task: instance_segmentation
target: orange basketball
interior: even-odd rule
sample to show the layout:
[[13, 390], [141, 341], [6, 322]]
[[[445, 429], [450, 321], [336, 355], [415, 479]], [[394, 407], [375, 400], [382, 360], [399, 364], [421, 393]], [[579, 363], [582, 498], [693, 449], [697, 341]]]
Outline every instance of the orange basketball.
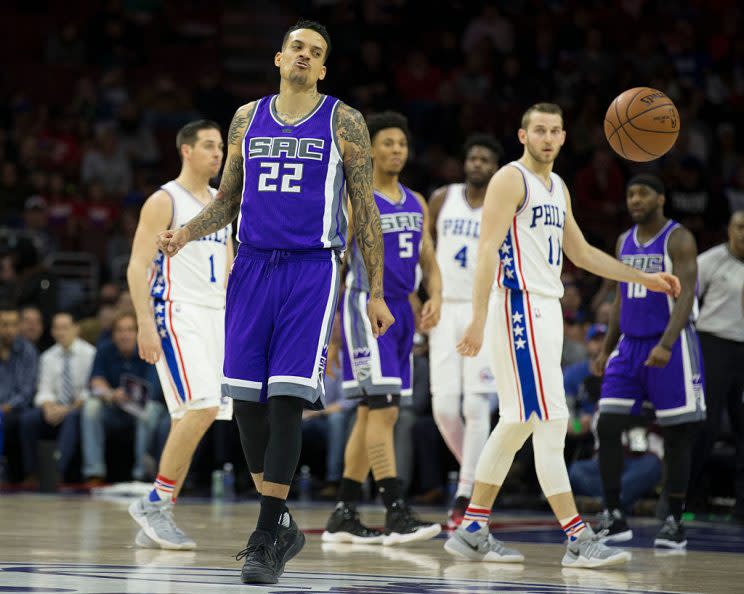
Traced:
[[604, 131], [609, 144], [617, 154], [630, 161], [645, 162], [659, 158], [671, 149], [677, 139], [680, 128], [680, 120], [678, 111], [671, 99], [662, 92], [648, 87], [637, 87], [626, 90], [615, 98], [608, 108], [604, 122]]

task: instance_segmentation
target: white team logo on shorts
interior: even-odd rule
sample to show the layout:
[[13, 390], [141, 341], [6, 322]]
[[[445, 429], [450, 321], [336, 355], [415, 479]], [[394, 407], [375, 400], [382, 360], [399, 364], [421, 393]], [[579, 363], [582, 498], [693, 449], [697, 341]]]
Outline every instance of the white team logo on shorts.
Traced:
[[371, 356], [370, 349], [365, 347], [361, 347], [353, 350], [352, 364], [354, 376], [358, 381], [363, 381], [369, 378], [371, 374], [371, 364], [370, 366]]

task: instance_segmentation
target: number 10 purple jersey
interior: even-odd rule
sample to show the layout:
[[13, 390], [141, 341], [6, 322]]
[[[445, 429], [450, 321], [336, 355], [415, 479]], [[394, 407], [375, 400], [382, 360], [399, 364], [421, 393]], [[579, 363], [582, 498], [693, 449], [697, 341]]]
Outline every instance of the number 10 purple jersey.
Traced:
[[303, 119], [293, 124], [284, 123], [275, 111], [276, 95], [259, 99], [243, 141], [244, 173], [244, 187], [238, 223], [238, 240], [255, 248], [287, 250], [301, 250], [344, 247], [347, 223], [344, 201], [344, 174], [340, 151], [335, 139], [334, 118], [340, 101], [330, 96], [323, 96], [314, 110]]
[[[634, 283], [618, 283], [621, 296], [620, 329], [622, 334], [631, 337], [651, 337], [660, 336], [664, 333], [675, 301], [663, 293], [648, 291], [645, 286]], [[668, 241], [671, 233], [680, 225], [670, 219], [656, 236], [644, 243], [639, 242], [636, 225], [627, 232], [621, 241], [619, 259], [625, 264], [648, 273], [663, 272], [673, 273], [672, 264], [668, 249]]]

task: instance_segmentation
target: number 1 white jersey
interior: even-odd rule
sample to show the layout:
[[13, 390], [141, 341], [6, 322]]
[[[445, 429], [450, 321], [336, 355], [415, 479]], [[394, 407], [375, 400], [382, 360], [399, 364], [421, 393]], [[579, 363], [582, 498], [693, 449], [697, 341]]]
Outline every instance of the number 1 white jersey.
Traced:
[[[151, 296], [157, 300], [186, 303], [217, 309], [224, 309], [227, 260], [227, 242], [231, 241], [232, 225], [228, 226], [199, 240], [191, 241], [174, 257], [167, 257], [159, 250], [154, 260], [150, 281]], [[200, 212], [205, 207], [197, 198], [175, 181], [171, 181], [161, 187], [172, 199], [173, 213], [170, 229], [181, 228]], [[213, 198], [217, 191], [213, 188], [209, 188]]]
[[476, 258], [477, 254], [482, 208], [472, 208], [466, 199], [465, 184], [449, 184], [437, 221], [436, 257], [442, 275], [443, 291], [443, 299], [449, 301], [471, 301]]
[[500, 288], [558, 298], [562, 297], [564, 289], [561, 280], [563, 237], [566, 214], [566, 196], [564, 183], [560, 176], [551, 172], [549, 185], [519, 162], [515, 161], [506, 165], [517, 168], [523, 176], [525, 187], [525, 199], [515, 215], [499, 253], [500, 259], [496, 277], [496, 284]]

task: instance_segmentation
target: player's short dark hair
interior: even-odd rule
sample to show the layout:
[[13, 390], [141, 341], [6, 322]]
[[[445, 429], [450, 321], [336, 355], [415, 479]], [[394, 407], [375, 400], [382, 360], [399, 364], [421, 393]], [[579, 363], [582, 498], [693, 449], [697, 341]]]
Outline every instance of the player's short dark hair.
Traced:
[[401, 130], [409, 141], [411, 136], [407, 118], [401, 113], [393, 111], [386, 111], [378, 113], [372, 114], [367, 117], [367, 125], [372, 142], [377, 133], [384, 129], [393, 128], [397, 128]]
[[220, 126], [215, 121], [204, 119], [188, 122], [178, 132], [176, 136], [176, 146], [179, 158], [182, 158], [181, 149], [182, 145], [186, 144], [193, 147], [198, 139], [198, 133], [202, 130], [214, 129], [221, 131]]
[[470, 150], [476, 146], [485, 148], [491, 151], [494, 155], [495, 159], [498, 163], [504, 155], [504, 150], [502, 145], [495, 137], [490, 134], [484, 133], [474, 133], [467, 137], [463, 146], [463, 156], [466, 158]]
[[544, 102], [540, 102], [529, 107], [522, 116], [521, 123], [521, 128], [527, 130], [529, 123], [530, 117], [534, 112], [557, 115], [563, 120], [563, 112], [560, 106], [554, 103]]
[[304, 29], [308, 29], [316, 32], [323, 38], [326, 43], [326, 48], [323, 60], [324, 64], [327, 60], [331, 51], [331, 41], [327, 30], [324, 25], [316, 21], [304, 19], [299, 19], [296, 23], [287, 30], [282, 41], [282, 50], [286, 45], [287, 41], [291, 33], [297, 30]]

